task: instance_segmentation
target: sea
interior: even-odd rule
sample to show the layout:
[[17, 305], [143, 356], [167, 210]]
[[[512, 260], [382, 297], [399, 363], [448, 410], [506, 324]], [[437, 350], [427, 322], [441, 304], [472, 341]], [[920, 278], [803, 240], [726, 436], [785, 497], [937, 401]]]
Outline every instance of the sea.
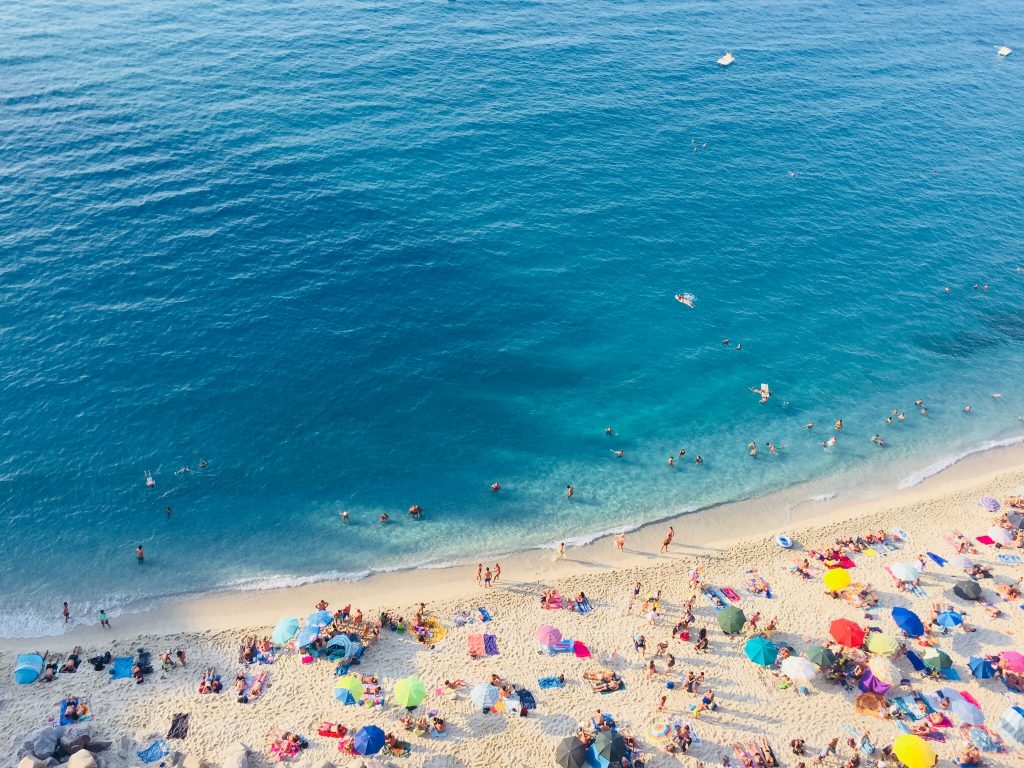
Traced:
[[885, 493], [914, 484], [969, 453], [1024, 440], [1024, 4], [1018, 0], [858, 1], [702, 0], [237, 0], [24, 0], [0, 6], [0, 636], [62, 633], [61, 602], [68, 599], [76, 624], [214, 590], [257, 589], [473, 560], [618, 531], [677, 514], [804, 485], [820, 499]]

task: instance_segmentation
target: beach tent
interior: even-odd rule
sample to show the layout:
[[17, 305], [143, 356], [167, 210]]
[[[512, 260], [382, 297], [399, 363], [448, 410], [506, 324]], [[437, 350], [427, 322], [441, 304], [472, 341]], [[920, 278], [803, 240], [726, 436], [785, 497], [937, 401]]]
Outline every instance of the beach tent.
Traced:
[[499, 698], [499, 689], [495, 686], [488, 683], [479, 683], [473, 687], [470, 692], [470, 698], [476, 706], [482, 709], [493, 707]]
[[20, 654], [17, 657], [14, 673], [15, 682], [20, 685], [25, 685], [30, 684], [36, 681], [42, 672], [44, 663], [43, 657], [37, 654]]
[[315, 626], [319, 629], [326, 627], [333, 622], [333, 615], [328, 611], [324, 610], [320, 610], [309, 615], [306, 619], [306, 626], [309, 627]]
[[557, 628], [550, 625], [540, 625], [536, 631], [536, 638], [539, 644], [546, 647], [555, 646], [562, 638], [562, 632]]
[[901, 631], [911, 637], [920, 637], [924, 632], [923, 623], [917, 614], [907, 608], [901, 607], [896, 607], [892, 609], [892, 618]]
[[582, 768], [587, 764], [588, 752], [587, 746], [575, 736], [569, 736], [560, 741], [555, 750], [555, 761], [562, 768]]
[[853, 621], [846, 619], [837, 619], [832, 622], [830, 626], [830, 634], [835, 641], [844, 646], [854, 648], [861, 646], [864, 642], [865, 634], [864, 630]]
[[976, 582], [968, 580], [964, 580], [956, 583], [953, 591], [959, 597], [966, 600], [976, 600], [981, 597], [982, 591], [980, 585]]
[[835, 664], [836, 658], [834, 652], [830, 649], [820, 645], [810, 645], [804, 652], [804, 656], [813, 663], [819, 666], [831, 666]]
[[997, 729], [1001, 736], [1009, 742], [1024, 746], [1024, 708], [1015, 706], [1007, 709], [1003, 714], [1000, 719]]
[[872, 632], [867, 637], [867, 648], [870, 653], [881, 655], [891, 655], [900, 649], [900, 642], [890, 635], [878, 632]]
[[817, 669], [808, 659], [797, 656], [789, 656], [781, 662], [780, 667], [781, 673], [797, 683], [806, 683], [812, 681], [817, 675]]
[[973, 677], [981, 679], [989, 679], [995, 676], [994, 669], [988, 660], [984, 658], [971, 656], [968, 665]]
[[934, 647], [929, 647], [923, 655], [924, 664], [932, 669], [939, 670], [952, 668], [952, 659], [946, 652]]
[[276, 626], [271, 635], [271, 639], [275, 645], [284, 645], [294, 637], [299, 627], [299, 620], [292, 617], [288, 617], [282, 619]]
[[771, 642], [766, 638], [759, 636], [749, 638], [744, 646], [744, 652], [749, 660], [763, 667], [770, 666], [775, 663], [779, 649]]
[[746, 622], [746, 617], [742, 610], [734, 606], [727, 606], [717, 614], [717, 618], [720, 628], [727, 634], [736, 634], [741, 631]]
[[426, 699], [427, 693], [425, 686], [422, 680], [413, 676], [409, 676], [396, 682], [393, 691], [393, 697], [396, 703], [407, 708], [414, 708], [418, 706]]
[[893, 741], [893, 752], [901, 763], [908, 768], [931, 768], [937, 764], [937, 756], [933, 748], [922, 737], [912, 734], [902, 734]]
[[620, 734], [610, 731], [599, 732], [589, 750], [592, 761], [602, 768], [610, 765], [619, 766], [623, 758], [628, 751], [624, 738]]
[[383, 747], [385, 742], [385, 734], [382, 729], [374, 725], [361, 727], [356, 733], [354, 737], [352, 747], [357, 754], [364, 755], [370, 755], [378, 753]]
[[337, 678], [334, 686], [334, 698], [347, 706], [359, 702], [362, 698], [364, 693], [364, 689], [362, 681], [360, 677], [353, 674], [349, 674]]
[[826, 571], [823, 576], [823, 581], [827, 590], [831, 592], [837, 592], [846, 588], [851, 583], [851, 578], [847, 570], [842, 568], [833, 568]]

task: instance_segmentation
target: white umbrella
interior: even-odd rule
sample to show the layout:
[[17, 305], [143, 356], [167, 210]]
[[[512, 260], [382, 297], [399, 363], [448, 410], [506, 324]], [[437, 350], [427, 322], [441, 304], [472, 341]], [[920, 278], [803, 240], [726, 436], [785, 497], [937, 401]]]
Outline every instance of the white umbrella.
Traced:
[[781, 673], [795, 682], [802, 683], [811, 682], [817, 675], [817, 669], [814, 664], [805, 658], [797, 656], [790, 656], [783, 660], [780, 666]]
[[961, 555], [956, 555], [950, 559], [953, 565], [966, 571], [970, 569], [974, 566], [974, 562], [965, 556]]
[[897, 563], [890, 567], [891, 573], [897, 578], [902, 581], [912, 582], [918, 580], [921, 574], [921, 567], [919, 563]]
[[897, 684], [903, 677], [903, 673], [892, 660], [884, 656], [874, 656], [868, 665], [875, 678], [891, 685]]
[[989, 536], [997, 543], [1004, 545], [1009, 544], [1013, 542], [1013, 537], [1010, 531], [1000, 526], [991, 526], [988, 531]]
[[488, 683], [481, 683], [474, 686], [470, 693], [471, 700], [479, 707], [489, 707], [494, 705], [497, 701], [499, 697], [499, 689]]

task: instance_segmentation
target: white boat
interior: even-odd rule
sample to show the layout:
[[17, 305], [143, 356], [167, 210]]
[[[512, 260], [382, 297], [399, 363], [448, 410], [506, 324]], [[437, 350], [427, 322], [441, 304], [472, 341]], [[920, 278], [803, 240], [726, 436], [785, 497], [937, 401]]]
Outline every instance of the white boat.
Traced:
[[717, 63], [722, 66], [728, 66], [734, 62], [734, 57], [731, 52], [727, 52], [717, 60]]
[[998, 56], [1002, 57], [1006, 57], [1012, 53], [1012, 49], [1007, 46], [1001, 46], [997, 52]]

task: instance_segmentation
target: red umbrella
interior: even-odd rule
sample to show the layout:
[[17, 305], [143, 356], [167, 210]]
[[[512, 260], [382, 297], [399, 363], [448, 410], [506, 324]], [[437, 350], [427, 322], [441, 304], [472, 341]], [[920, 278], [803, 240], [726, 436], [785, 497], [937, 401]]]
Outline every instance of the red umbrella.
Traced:
[[858, 647], [862, 645], [865, 637], [865, 633], [863, 629], [853, 621], [846, 619], [837, 619], [832, 622], [830, 628], [830, 634], [834, 640], [844, 646], [852, 648]]

